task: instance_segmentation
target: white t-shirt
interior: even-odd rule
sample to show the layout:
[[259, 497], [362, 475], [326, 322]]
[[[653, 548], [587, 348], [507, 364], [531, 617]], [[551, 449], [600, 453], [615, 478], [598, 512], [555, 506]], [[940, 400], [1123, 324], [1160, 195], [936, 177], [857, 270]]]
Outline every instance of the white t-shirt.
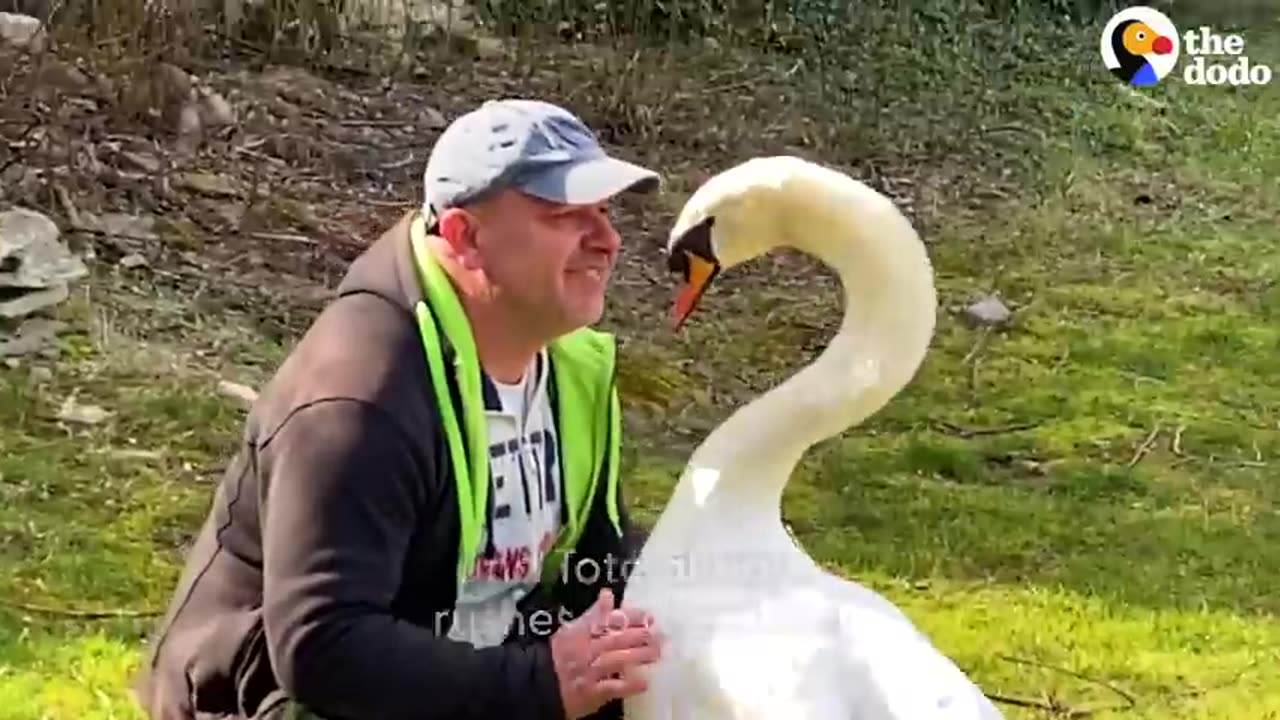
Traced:
[[507, 384], [493, 380], [501, 407], [486, 409], [489, 445], [490, 513], [487, 526], [481, 529], [479, 557], [470, 576], [460, 585], [449, 637], [483, 648], [502, 643], [516, 613], [516, 605], [540, 580], [542, 565], [560, 530], [562, 491], [555, 424], [547, 389], [548, 361], [545, 351], [536, 358], [519, 383]]

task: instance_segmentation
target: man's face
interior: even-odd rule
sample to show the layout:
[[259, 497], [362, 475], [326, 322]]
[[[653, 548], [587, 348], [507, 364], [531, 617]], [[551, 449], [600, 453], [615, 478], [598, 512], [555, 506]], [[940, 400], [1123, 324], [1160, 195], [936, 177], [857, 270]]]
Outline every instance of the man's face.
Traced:
[[475, 214], [477, 222], [475, 240], [480, 267], [497, 300], [531, 324], [554, 336], [597, 322], [603, 313], [606, 289], [620, 248], [620, 238], [607, 213], [607, 205], [561, 205], [509, 190], [483, 203]]

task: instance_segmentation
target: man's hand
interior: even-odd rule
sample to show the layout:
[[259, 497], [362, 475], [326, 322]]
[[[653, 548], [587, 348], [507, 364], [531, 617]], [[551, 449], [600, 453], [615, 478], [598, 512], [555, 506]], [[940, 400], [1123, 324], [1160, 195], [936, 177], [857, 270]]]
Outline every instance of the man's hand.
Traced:
[[576, 720], [591, 714], [608, 702], [643, 692], [648, 686], [641, 673], [641, 667], [657, 660], [660, 654], [660, 637], [649, 614], [635, 609], [615, 609], [612, 591], [603, 589], [596, 603], [578, 618], [564, 625], [551, 637], [550, 644], [564, 707], [569, 720]]

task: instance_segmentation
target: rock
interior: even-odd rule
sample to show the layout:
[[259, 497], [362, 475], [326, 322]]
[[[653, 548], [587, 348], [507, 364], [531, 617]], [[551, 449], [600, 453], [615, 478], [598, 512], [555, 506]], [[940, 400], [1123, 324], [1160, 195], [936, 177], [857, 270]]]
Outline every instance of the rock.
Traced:
[[59, 304], [69, 298], [69, 289], [66, 283], [59, 283], [50, 287], [41, 289], [9, 288], [0, 287], [0, 317], [12, 319], [24, 317], [44, 308]]
[[965, 310], [965, 314], [969, 321], [978, 325], [996, 326], [1005, 324], [1011, 319], [1012, 313], [1006, 305], [995, 296], [988, 295], [969, 305]]
[[177, 122], [175, 130], [176, 134], [184, 138], [198, 135], [201, 131], [203, 123], [201, 116], [199, 103], [195, 102], [188, 102], [181, 107], [177, 117]]
[[28, 15], [6, 12], [0, 12], [0, 43], [21, 49], [33, 54], [39, 54], [44, 50], [46, 42], [46, 34], [39, 19]]
[[131, 253], [124, 256], [118, 261], [118, 265], [124, 268], [129, 269], [140, 267], [144, 267], [149, 264], [147, 259], [139, 253]]
[[211, 196], [236, 197], [240, 196], [240, 188], [235, 180], [227, 176], [213, 173], [199, 172], [189, 172], [178, 177], [176, 184], [180, 187]]
[[65, 400], [58, 413], [58, 419], [63, 421], [77, 424], [92, 425], [98, 424], [110, 417], [112, 413], [96, 405], [83, 405], [78, 403], [72, 395]]
[[426, 128], [432, 130], [443, 130], [448, 124], [448, 120], [439, 110], [433, 107], [427, 106], [418, 113], [419, 122]]
[[0, 288], [40, 290], [54, 288], [87, 275], [87, 266], [59, 240], [60, 230], [48, 217], [36, 211], [20, 208], [0, 213]]
[[474, 38], [475, 42], [475, 52], [477, 56], [482, 59], [486, 59], [502, 57], [505, 53], [506, 47], [500, 39], [492, 37], [482, 36]]
[[[56, 339], [58, 333], [65, 327], [64, 323], [52, 320], [40, 318], [34, 318], [26, 321], [12, 334], [6, 334], [0, 330], [0, 357], [9, 357], [34, 355]], [[36, 370], [33, 368], [33, 377]]]
[[149, 153], [128, 151], [123, 151], [120, 156], [141, 171], [152, 173], [158, 173], [161, 169], [161, 164], [159, 159], [154, 155]]
[[246, 407], [250, 407], [256, 400], [258, 393], [253, 389], [245, 385], [225, 380], [221, 380], [218, 384], [218, 392], [224, 396], [238, 401]]
[[473, 9], [468, 3], [460, 0], [420, 0], [417, 7], [412, 9], [412, 13], [429, 27], [449, 33], [466, 35], [474, 32], [476, 28]]
[[65, 301], [70, 295], [69, 282], [87, 274], [87, 267], [60, 240], [60, 230], [47, 216], [34, 211], [20, 208], [0, 213], [0, 320], [26, 320], [15, 327], [10, 323], [0, 323], [0, 356], [14, 356], [57, 353], [52, 341], [63, 326], [54, 320], [27, 317], [37, 312]]
[[203, 125], [210, 128], [234, 125], [236, 118], [234, 110], [228, 101], [217, 92], [209, 91], [202, 93], [199, 109], [200, 119]]

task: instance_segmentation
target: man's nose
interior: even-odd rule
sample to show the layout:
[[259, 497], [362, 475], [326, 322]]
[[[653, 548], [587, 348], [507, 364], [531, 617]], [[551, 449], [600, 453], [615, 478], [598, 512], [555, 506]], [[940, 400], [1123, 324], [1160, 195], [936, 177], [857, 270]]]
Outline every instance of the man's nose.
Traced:
[[598, 220], [588, 238], [587, 247], [614, 255], [619, 251], [621, 243], [621, 236], [608, 217], [602, 213], [598, 216]]

